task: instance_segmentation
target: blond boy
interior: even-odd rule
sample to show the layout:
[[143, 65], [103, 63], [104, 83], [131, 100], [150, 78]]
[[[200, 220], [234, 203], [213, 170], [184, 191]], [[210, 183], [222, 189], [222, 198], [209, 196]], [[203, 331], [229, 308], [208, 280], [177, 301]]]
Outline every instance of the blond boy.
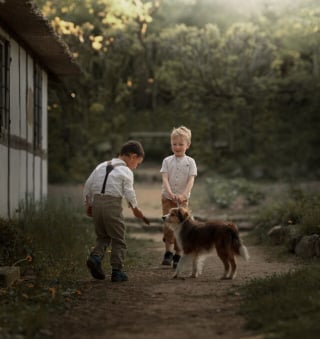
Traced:
[[[187, 155], [186, 152], [189, 148], [191, 144], [191, 130], [184, 126], [181, 126], [177, 128], [173, 128], [171, 135], [171, 149], [173, 154], [167, 157], [163, 160], [160, 172], [162, 175], [162, 189], [161, 194], [162, 208], [163, 216], [169, 212], [170, 208], [179, 206], [188, 207], [189, 200], [191, 192], [197, 172], [197, 167], [194, 159]], [[165, 252], [162, 265], [167, 265], [176, 268], [181, 256], [181, 251], [178, 246], [174, 237], [173, 231], [164, 223], [163, 230], [163, 240], [165, 244]]]

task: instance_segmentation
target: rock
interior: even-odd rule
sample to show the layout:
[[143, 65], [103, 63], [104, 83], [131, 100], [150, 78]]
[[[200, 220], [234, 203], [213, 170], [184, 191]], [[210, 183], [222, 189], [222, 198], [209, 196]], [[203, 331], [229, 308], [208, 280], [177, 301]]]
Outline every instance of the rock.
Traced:
[[273, 243], [273, 244], [278, 245], [285, 244], [289, 251], [293, 253], [295, 252], [295, 248], [297, 244], [300, 240], [301, 238], [300, 225], [287, 225], [285, 226], [281, 225], [277, 225], [273, 227], [272, 227], [267, 234], [270, 239]]
[[295, 251], [296, 255], [301, 256], [299, 257], [305, 258], [320, 257], [320, 236], [317, 234], [312, 234], [314, 235], [303, 236], [296, 246]]
[[290, 253], [295, 253], [295, 248], [298, 243], [301, 239], [302, 238], [301, 231], [301, 225], [289, 225], [291, 226], [287, 226], [288, 230], [286, 237], [286, 245]]
[[275, 245], [279, 245], [284, 243], [287, 235], [288, 233], [288, 226], [276, 225], [269, 230], [267, 234], [268, 236]]

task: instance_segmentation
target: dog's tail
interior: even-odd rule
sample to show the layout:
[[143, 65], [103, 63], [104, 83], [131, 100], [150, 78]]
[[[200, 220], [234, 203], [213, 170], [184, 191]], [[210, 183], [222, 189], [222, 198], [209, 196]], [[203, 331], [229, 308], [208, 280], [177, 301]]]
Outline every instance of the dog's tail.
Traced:
[[231, 232], [232, 238], [232, 246], [234, 253], [241, 256], [247, 261], [248, 261], [250, 257], [246, 246], [243, 245], [239, 236], [239, 232], [236, 230], [232, 228], [230, 228], [229, 231]]
[[249, 260], [250, 256], [246, 246], [245, 246], [241, 244], [240, 249], [239, 247], [240, 256], [241, 256], [247, 261]]

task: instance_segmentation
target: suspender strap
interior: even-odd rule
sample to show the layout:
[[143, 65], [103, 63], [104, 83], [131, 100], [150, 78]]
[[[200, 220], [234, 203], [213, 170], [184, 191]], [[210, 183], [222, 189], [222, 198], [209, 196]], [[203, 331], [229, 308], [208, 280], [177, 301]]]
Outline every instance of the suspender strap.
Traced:
[[108, 162], [107, 166], [106, 167], [106, 173], [103, 184], [101, 191], [101, 194], [104, 194], [105, 193], [105, 189], [107, 178], [109, 174], [113, 169], [114, 168], [111, 164], [111, 162]]

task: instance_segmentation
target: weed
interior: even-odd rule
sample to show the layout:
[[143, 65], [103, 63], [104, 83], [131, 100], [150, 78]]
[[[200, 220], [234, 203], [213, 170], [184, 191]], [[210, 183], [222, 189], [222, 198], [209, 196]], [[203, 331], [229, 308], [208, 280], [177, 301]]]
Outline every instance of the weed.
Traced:
[[21, 228], [19, 224], [18, 220], [7, 220], [0, 218], [0, 265], [2, 266], [7, 265], [11, 265], [18, 260], [26, 256], [26, 252], [25, 245], [29, 242], [25, 234]]
[[309, 338], [317, 338], [320, 332], [320, 270], [319, 266], [314, 265], [291, 273], [279, 275], [274, 275], [270, 277], [262, 279], [255, 279], [240, 289], [244, 297], [241, 314], [246, 317], [248, 329], [262, 333], [266, 333], [266, 337], [271, 338], [286, 338], [290, 339]]
[[[19, 265], [22, 273], [22, 279], [9, 288], [0, 288], [0, 337], [7, 338], [16, 337], [37, 339], [47, 337], [51, 334], [46, 332], [46, 325], [50, 320], [53, 313], [62, 312], [76, 302], [81, 293], [83, 278], [90, 277], [85, 261], [91, 247], [96, 242], [92, 220], [88, 218], [67, 200], [62, 199], [61, 201], [53, 201], [21, 207], [19, 215], [15, 220], [0, 220], [1, 265]], [[144, 245], [143, 241], [127, 239], [129, 251], [126, 261], [126, 267], [131, 267], [146, 262], [141, 250]], [[110, 265], [106, 257], [103, 265]]]

